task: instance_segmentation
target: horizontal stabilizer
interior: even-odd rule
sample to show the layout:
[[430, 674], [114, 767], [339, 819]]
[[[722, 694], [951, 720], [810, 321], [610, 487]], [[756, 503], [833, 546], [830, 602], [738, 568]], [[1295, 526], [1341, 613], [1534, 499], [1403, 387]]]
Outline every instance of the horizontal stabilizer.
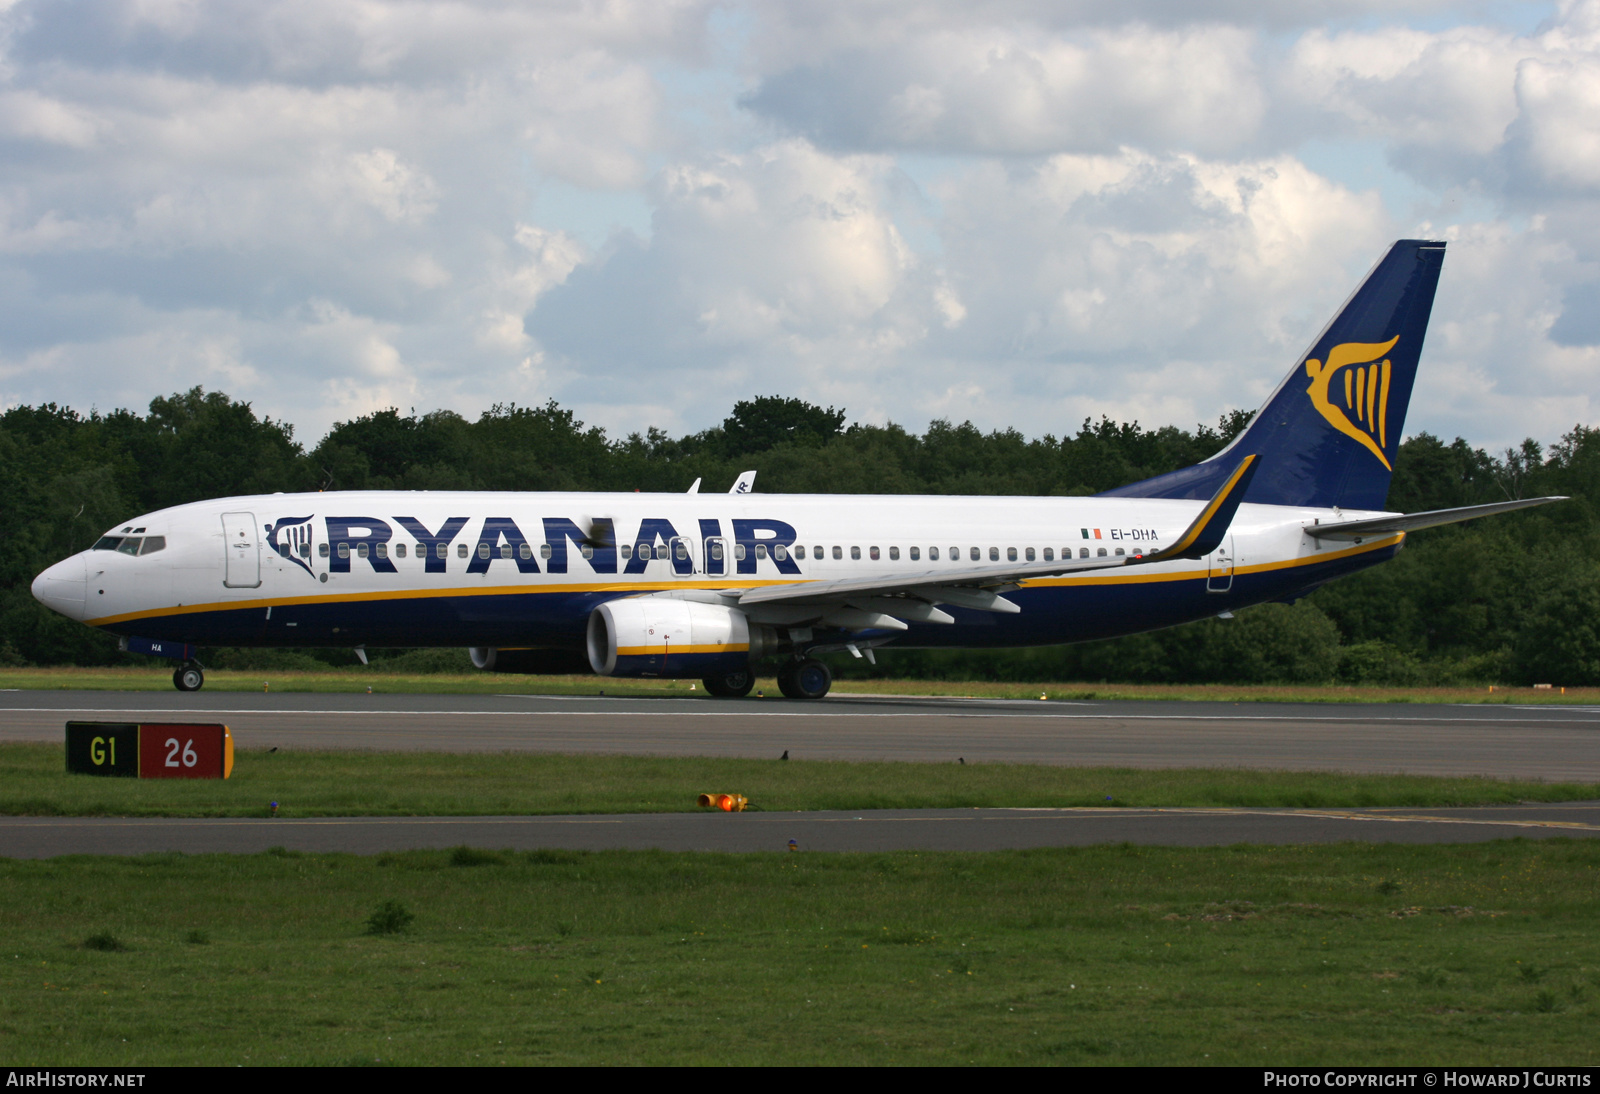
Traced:
[[1561, 495], [1407, 514], [1400, 514], [1362, 520], [1310, 525], [1305, 528], [1305, 533], [1315, 538], [1351, 539], [1379, 534], [1414, 531], [1542, 505], [1568, 499]]

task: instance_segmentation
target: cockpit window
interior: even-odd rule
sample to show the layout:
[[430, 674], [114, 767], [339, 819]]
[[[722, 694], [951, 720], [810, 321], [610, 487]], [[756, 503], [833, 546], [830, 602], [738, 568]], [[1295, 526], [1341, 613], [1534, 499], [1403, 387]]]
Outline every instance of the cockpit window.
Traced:
[[95, 543], [92, 550], [109, 550], [132, 556], [151, 554], [166, 548], [165, 536], [105, 536]]

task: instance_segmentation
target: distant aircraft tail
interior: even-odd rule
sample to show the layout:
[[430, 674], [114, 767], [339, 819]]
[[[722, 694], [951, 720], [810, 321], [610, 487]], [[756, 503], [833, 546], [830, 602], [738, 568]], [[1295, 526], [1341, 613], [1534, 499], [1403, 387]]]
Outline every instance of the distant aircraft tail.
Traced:
[[1105, 492], [1099, 496], [1209, 499], [1249, 453], [1260, 455], [1259, 465], [1243, 500], [1250, 503], [1383, 510], [1443, 258], [1445, 243], [1402, 239], [1390, 248], [1258, 412], [1244, 432], [1219, 454], [1194, 466]]

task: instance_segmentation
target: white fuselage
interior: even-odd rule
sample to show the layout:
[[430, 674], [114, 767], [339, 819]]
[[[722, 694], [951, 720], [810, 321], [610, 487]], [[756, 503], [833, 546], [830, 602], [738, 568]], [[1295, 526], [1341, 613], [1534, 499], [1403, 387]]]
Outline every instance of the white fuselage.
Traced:
[[[35, 595], [62, 614], [122, 634], [208, 645], [543, 646], [577, 648], [589, 613], [604, 600], [647, 594], [699, 597], [775, 584], [948, 571], [953, 581], [969, 570], [1007, 563], [1152, 552], [1173, 542], [1205, 504], [1200, 501], [1106, 498], [555, 493], [351, 492], [238, 497], [179, 506], [139, 517], [106, 533], [117, 545], [84, 551], [48, 569], [34, 584]], [[1290, 594], [1391, 556], [1404, 537], [1391, 533], [1357, 544], [1317, 541], [1302, 531], [1310, 524], [1378, 514], [1247, 504], [1240, 507], [1223, 544], [1207, 558], [1026, 580], [1008, 594], [1023, 610], [1010, 617], [952, 609], [954, 624], [917, 624], [884, 640], [903, 646], [987, 646], [1061, 643], [1151, 629]], [[131, 542], [164, 539], [158, 551]]]

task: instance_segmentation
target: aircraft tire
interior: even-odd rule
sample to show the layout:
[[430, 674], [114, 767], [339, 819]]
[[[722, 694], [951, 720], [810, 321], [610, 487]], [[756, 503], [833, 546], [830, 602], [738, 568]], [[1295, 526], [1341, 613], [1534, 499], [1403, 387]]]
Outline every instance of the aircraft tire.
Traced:
[[204, 682], [204, 676], [202, 668], [198, 665], [180, 665], [174, 672], [172, 677], [174, 685], [179, 691], [192, 692], [200, 690]]
[[819, 699], [828, 695], [832, 682], [831, 671], [826, 664], [812, 658], [786, 664], [777, 677], [780, 689], [785, 696], [794, 699]]
[[703, 678], [702, 683], [707, 693], [713, 696], [731, 698], [748, 696], [753, 689], [755, 682], [754, 672], [747, 670]]

